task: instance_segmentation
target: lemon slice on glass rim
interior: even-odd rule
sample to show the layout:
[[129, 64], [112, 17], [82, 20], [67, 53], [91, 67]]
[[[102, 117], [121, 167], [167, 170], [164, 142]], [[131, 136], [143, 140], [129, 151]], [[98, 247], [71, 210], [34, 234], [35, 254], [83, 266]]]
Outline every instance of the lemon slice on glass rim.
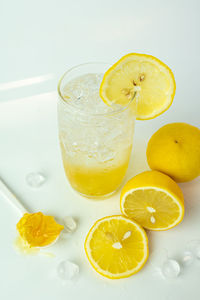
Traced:
[[173, 101], [174, 95], [175, 95], [176, 85], [173, 73], [169, 67], [161, 61], [155, 57], [147, 54], [130, 53], [122, 57], [121, 59], [108, 69], [103, 78], [100, 88], [100, 96], [104, 102], [108, 105], [115, 103], [125, 106], [133, 99], [136, 92], [137, 92], [137, 119], [144, 120], [152, 119], [161, 114], [169, 108]]

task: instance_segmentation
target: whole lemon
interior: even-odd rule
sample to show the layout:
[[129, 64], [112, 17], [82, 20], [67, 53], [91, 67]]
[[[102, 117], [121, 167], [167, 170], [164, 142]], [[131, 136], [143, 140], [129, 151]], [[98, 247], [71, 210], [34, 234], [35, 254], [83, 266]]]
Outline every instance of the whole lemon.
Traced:
[[178, 182], [184, 182], [189, 181], [200, 175], [200, 129], [194, 126], [190, 125], [186, 123], [172, 123], [161, 127], [158, 131], [153, 134], [148, 143], [147, 150], [147, 160], [149, 165], [151, 169], [160, 171], [168, 175]]

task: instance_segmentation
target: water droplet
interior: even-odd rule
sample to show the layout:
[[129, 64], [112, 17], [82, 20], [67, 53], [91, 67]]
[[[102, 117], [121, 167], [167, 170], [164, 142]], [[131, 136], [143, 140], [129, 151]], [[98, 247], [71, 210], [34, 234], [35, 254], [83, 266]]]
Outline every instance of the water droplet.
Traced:
[[113, 244], [112, 247], [116, 249], [121, 249], [122, 248], [122, 244], [119, 242], [117, 242]]
[[59, 263], [57, 267], [57, 274], [60, 279], [65, 281], [67, 280], [71, 280], [76, 276], [78, 275], [79, 271], [79, 267], [78, 265], [71, 262], [72, 261], [64, 260]]
[[163, 274], [165, 278], [174, 278], [178, 277], [178, 276], [180, 273], [180, 266], [178, 262], [176, 260], [172, 259], [167, 259], [163, 264], [161, 268], [162, 274]]
[[151, 223], [153, 223], [153, 225], [156, 221], [155, 217], [153, 216], [151, 216], [150, 219]]
[[77, 226], [77, 224], [73, 217], [69, 216], [65, 216], [63, 219], [64, 226], [66, 231], [69, 232], [74, 232], [76, 230]]
[[194, 260], [194, 256], [192, 252], [189, 251], [185, 251], [182, 256], [181, 261], [183, 265], [184, 266], [188, 266], [192, 264]]
[[26, 177], [26, 181], [29, 186], [36, 188], [41, 186], [46, 180], [45, 176], [41, 173], [37, 172], [32, 172], [34, 173], [29, 173]]
[[122, 239], [123, 240], [124, 240], [130, 237], [132, 232], [131, 231], [127, 231], [124, 235]]

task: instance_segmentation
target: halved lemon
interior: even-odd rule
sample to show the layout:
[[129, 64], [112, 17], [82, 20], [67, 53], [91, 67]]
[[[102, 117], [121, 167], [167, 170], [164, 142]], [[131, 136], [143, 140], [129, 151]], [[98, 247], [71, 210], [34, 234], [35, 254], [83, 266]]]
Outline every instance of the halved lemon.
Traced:
[[143, 228], [135, 222], [123, 216], [118, 215], [116, 216], [110, 216], [100, 219], [93, 225], [88, 234], [85, 241], [85, 251], [89, 261], [94, 269], [99, 273], [104, 276], [111, 279], [117, 279], [131, 276], [142, 268], [147, 260], [148, 256], [148, 243], [147, 236]]
[[105, 73], [100, 88], [100, 95], [102, 99], [106, 104], [110, 105], [113, 103], [120, 104], [125, 106], [133, 99], [136, 92], [137, 108], [137, 119], [145, 120], [154, 118], [168, 109], [172, 103], [175, 93], [176, 85], [173, 73], [169, 67], [157, 58], [150, 55], [134, 53], [129, 54], [124, 56]]
[[175, 181], [168, 176], [158, 171], [146, 171], [134, 177], [126, 183], [122, 190], [121, 195], [120, 204], [122, 213], [129, 218], [133, 219], [146, 229], [158, 231], [170, 229], [178, 224], [182, 221], [184, 214], [184, 200], [182, 191]]

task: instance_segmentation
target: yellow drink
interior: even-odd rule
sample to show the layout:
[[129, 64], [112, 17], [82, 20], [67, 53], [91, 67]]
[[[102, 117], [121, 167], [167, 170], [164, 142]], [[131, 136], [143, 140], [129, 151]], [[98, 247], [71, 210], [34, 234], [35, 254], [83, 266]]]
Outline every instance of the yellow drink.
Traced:
[[95, 196], [107, 195], [111, 193], [117, 189], [120, 185], [124, 177], [127, 170], [130, 156], [131, 152], [131, 146], [125, 151], [123, 159], [122, 158], [118, 158], [113, 161], [104, 162], [100, 163], [94, 162], [87, 163], [84, 159], [80, 160], [80, 153], [77, 158], [71, 159], [67, 157], [66, 152], [64, 148], [61, 143], [62, 156], [63, 158], [63, 163], [66, 175], [70, 182], [72, 187], [80, 193], [84, 195]]
[[102, 100], [99, 95], [99, 88], [104, 72], [109, 66], [100, 64], [87, 64], [75, 68], [64, 74], [59, 84], [58, 89], [60, 97], [58, 105], [58, 116], [59, 134], [63, 163], [66, 175], [72, 187], [84, 196], [93, 197], [108, 195], [115, 191], [120, 185], [125, 175], [129, 162], [132, 146], [134, 126], [135, 119], [133, 106], [124, 108], [119, 105], [108, 106]]

